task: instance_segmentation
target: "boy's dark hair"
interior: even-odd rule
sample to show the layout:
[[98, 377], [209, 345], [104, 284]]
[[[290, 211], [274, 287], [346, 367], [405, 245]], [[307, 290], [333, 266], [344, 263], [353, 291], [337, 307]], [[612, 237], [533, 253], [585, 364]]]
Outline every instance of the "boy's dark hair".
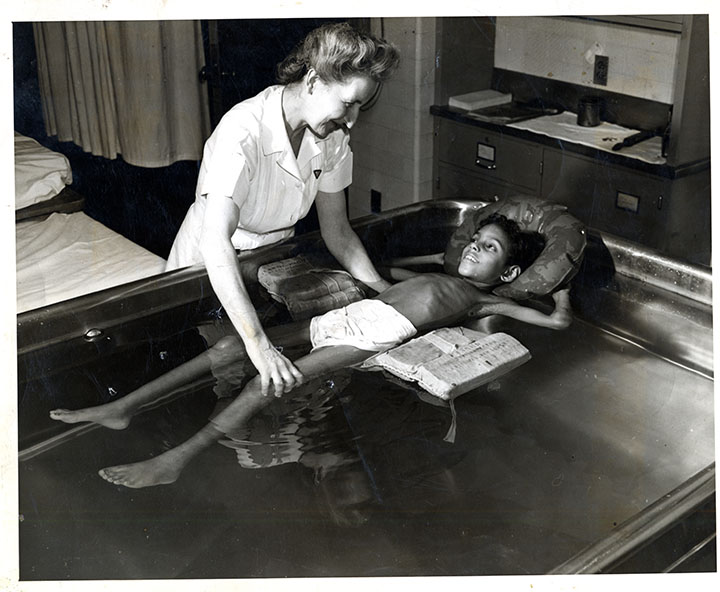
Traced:
[[546, 242], [543, 236], [537, 232], [522, 231], [516, 222], [499, 213], [493, 213], [479, 222], [476, 231], [487, 225], [493, 224], [501, 228], [508, 237], [509, 243], [509, 247], [506, 265], [510, 266], [515, 265], [519, 266], [521, 271], [525, 271], [537, 258], [544, 248]]

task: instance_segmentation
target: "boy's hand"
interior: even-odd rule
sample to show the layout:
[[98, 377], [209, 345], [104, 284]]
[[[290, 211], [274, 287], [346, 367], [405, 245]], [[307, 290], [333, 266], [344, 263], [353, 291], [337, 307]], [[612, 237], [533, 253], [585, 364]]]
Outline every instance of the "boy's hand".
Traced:
[[572, 323], [573, 317], [572, 308], [570, 303], [569, 288], [564, 288], [553, 293], [552, 297], [555, 303], [555, 308], [552, 314], [550, 315], [556, 326], [553, 328], [560, 329], [565, 329]]
[[555, 302], [556, 308], [561, 307], [565, 307], [570, 308], [570, 304], [569, 293], [570, 292], [569, 288], [564, 288], [557, 291], [552, 294], [552, 297]]

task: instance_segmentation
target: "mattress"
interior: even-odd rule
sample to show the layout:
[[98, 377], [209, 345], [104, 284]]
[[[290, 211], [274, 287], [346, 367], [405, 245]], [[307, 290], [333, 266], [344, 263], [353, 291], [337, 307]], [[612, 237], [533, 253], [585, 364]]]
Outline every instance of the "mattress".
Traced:
[[16, 224], [16, 267], [17, 309], [18, 313], [42, 307], [89, 293], [116, 286], [164, 272], [165, 260], [157, 256], [81, 212], [68, 214], [54, 213], [45, 219], [24, 221]]

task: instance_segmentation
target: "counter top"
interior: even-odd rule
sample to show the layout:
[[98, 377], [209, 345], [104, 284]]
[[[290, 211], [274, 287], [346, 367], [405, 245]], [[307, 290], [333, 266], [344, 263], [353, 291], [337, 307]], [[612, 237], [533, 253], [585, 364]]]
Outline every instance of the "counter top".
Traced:
[[474, 118], [472, 114], [443, 106], [434, 105], [429, 109], [432, 115], [517, 137], [529, 141], [564, 150], [655, 175], [672, 179], [691, 174], [709, 167], [709, 160], [678, 166], [669, 165], [661, 154], [661, 137], [654, 137], [620, 151], [613, 151], [612, 146], [638, 131], [606, 122], [591, 128], [577, 126], [575, 114], [570, 112], [534, 117], [511, 123], [500, 124]]
[[[510, 123], [507, 127], [512, 127], [551, 137], [561, 141], [579, 144], [602, 151], [613, 152], [613, 146], [640, 131], [605, 122], [601, 122], [598, 126], [584, 127], [577, 124], [577, 114], [567, 111], [558, 114], [541, 116], [515, 123]], [[622, 148], [620, 155], [626, 158], [635, 159], [651, 164], [660, 165], [666, 164], [666, 158], [662, 156], [662, 138], [657, 135], [634, 145]]]

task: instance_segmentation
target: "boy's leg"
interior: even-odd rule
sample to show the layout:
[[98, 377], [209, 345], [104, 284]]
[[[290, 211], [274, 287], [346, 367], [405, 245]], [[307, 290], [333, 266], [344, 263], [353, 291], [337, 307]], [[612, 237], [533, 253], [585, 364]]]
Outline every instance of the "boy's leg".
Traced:
[[[112, 402], [97, 406], [74, 410], [62, 409], [50, 410], [50, 418], [67, 423], [92, 422], [108, 428], [119, 430], [127, 427], [132, 417], [140, 408], [153, 402], [174, 389], [182, 386], [210, 371], [212, 366], [210, 349], [144, 385], [123, 397]], [[236, 347], [230, 345], [231, 349], [237, 351]], [[219, 342], [214, 347], [220, 346]]]
[[[224, 409], [196, 434], [184, 443], [149, 460], [131, 464], [105, 468], [98, 472], [106, 480], [116, 484], [137, 488], [174, 482], [188, 463], [201, 452], [222, 438], [225, 433], [243, 424], [256, 413], [273, 401], [273, 397], [261, 395], [259, 377], [255, 377], [246, 386], [234, 401]], [[296, 361], [296, 367], [309, 379], [361, 362], [374, 353], [358, 349], [351, 346], [331, 346], [314, 351]]]
[[[57, 409], [50, 411], [50, 418], [67, 423], [94, 422], [109, 428], [119, 430], [127, 427], [133, 415], [144, 406], [152, 403], [172, 390], [181, 387], [211, 371], [213, 367], [234, 363], [245, 358], [245, 349], [238, 336], [227, 336], [222, 338], [207, 351], [186, 362], [116, 401], [98, 406], [75, 410]], [[270, 339], [285, 347], [309, 343], [309, 320], [270, 328], [267, 333]]]

